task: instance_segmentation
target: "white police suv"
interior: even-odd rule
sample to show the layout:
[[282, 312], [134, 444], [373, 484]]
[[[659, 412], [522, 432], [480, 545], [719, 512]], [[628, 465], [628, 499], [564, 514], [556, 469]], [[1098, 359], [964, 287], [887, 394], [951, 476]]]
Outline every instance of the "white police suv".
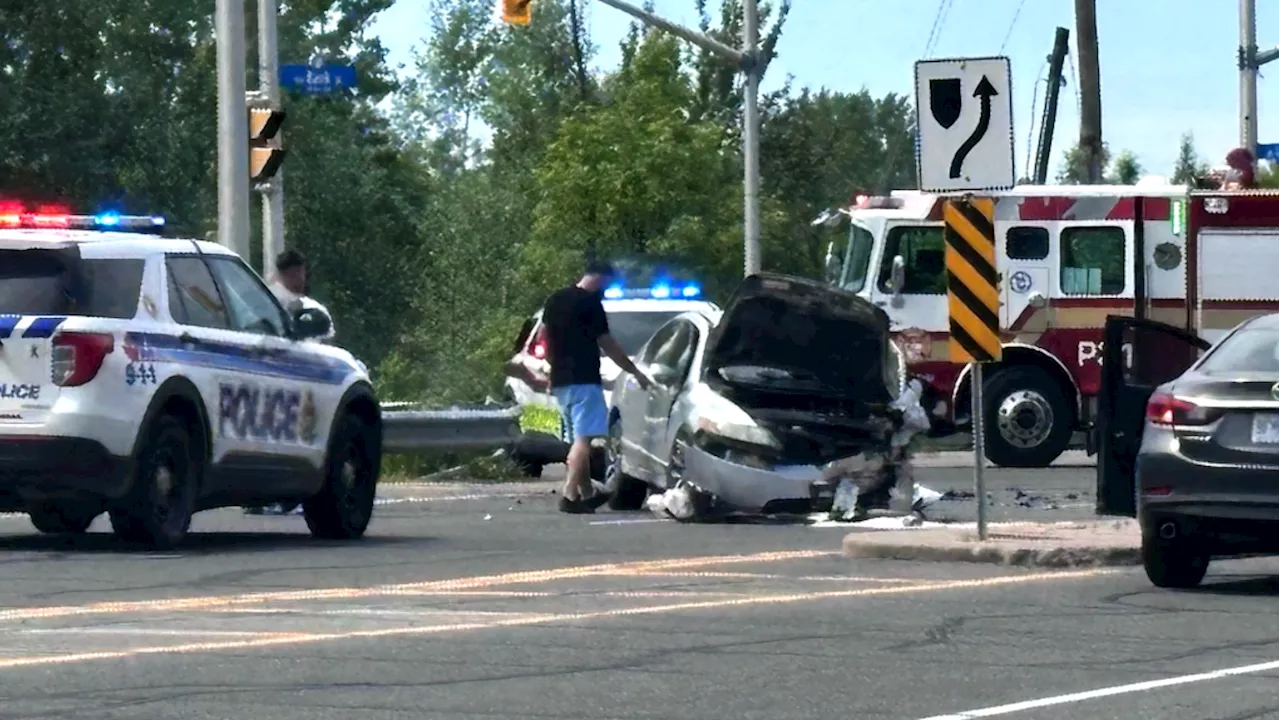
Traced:
[[370, 523], [381, 459], [380, 407], [365, 369], [349, 352], [317, 342], [331, 327], [326, 315], [306, 308], [291, 316], [241, 257], [214, 243], [159, 237], [164, 218], [115, 215], [83, 216], [0, 207], [0, 511], [27, 512], [36, 528], [47, 533], [81, 533], [104, 511], [118, 537], [155, 546], [172, 546], [183, 538], [195, 512], [220, 507], [302, 501], [307, 524], [314, 536], [335, 539], [359, 538]]

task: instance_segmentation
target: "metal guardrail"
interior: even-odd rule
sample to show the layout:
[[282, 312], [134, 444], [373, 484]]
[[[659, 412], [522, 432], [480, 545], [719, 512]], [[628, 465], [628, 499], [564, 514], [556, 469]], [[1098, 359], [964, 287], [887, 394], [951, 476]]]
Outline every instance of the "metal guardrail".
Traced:
[[509, 447], [520, 438], [520, 409], [516, 407], [457, 407], [446, 409], [419, 409], [421, 404], [401, 402], [381, 403], [383, 426], [383, 448], [385, 452], [395, 454], [412, 454], [425, 451], [453, 449], [493, 449]]

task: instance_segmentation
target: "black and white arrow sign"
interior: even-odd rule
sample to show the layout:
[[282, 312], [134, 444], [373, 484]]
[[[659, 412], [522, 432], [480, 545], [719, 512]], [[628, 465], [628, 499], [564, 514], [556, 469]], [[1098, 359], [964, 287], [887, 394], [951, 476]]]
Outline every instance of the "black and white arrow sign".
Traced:
[[916, 63], [916, 124], [919, 135], [918, 167], [920, 187], [927, 192], [946, 193], [1009, 189], [1015, 184], [1014, 155], [1009, 59], [1002, 57], [921, 61]]

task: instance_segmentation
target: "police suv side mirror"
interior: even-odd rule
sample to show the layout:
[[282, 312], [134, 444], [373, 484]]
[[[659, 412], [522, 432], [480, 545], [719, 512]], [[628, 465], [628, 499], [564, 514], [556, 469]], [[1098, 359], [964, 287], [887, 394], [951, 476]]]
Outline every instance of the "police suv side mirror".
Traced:
[[325, 336], [332, 329], [332, 321], [326, 313], [314, 308], [296, 310], [293, 315], [294, 331], [296, 339], [303, 340], [316, 338]]

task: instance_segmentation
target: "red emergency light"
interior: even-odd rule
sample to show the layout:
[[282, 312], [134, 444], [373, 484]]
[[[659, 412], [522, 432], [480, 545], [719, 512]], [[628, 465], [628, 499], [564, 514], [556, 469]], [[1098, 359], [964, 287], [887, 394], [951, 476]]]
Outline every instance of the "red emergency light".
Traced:
[[896, 209], [901, 208], [905, 205], [902, 199], [889, 196], [874, 196], [862, 194], [853, 196], [852, 209]]

